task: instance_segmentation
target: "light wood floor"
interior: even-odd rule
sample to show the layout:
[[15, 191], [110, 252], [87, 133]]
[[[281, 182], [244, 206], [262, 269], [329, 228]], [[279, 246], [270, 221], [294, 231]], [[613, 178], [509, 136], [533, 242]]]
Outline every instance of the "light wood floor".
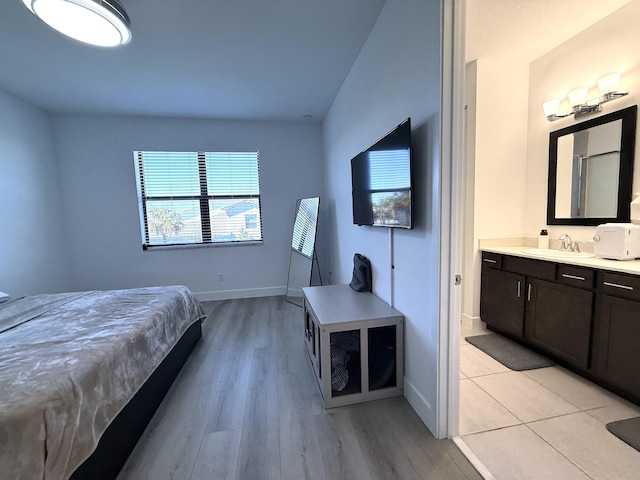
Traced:
[[434, 439], [404, 398], [400, 397], [326, 410], [321, 406], [321, 399], [303, 343], [302, 308], [284, 301], [284, 297], [265, 297], [204, 303], [208, 316], [203, 325], [203, 337], [182, 370], [119, 476], [119, 480], [206, 479], [277, 480], [438, 479], [482, 479], [452, 441]]

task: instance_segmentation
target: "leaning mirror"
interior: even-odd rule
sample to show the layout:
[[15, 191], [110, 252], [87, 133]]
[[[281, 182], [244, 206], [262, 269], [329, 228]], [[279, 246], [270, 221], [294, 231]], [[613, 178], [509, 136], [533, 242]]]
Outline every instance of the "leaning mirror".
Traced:
[[547, 214], [547, 225], [597, 225], [608, 222], [629, 222], [635, 143], [637, 105], [555, 131], [550, 133], [549, 150], [549, 168]]
[[286, 295], [286, 300], [299, 306], [303, 306], [303, 295], [302, 288], [310, 285], [314, 261], [318, 264], [315, 251], [316, 236], [320, 197], [298, 199], [296, 206], [296, 212], [294, 221]]

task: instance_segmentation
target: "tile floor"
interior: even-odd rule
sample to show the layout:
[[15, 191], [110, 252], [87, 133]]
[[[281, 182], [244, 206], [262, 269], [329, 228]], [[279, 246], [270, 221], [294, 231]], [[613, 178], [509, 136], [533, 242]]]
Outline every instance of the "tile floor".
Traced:
[[464, 340], [466, 336], [492, 332], [466, 329], [463, 325], [461, 342], [460, 421], [460, 437], [496, 480], [570, 479], [619, 480], [640, 478], [640, 453], [607, 431], [606, 423], [640, 415], [640, 408], [561, 367], [556, 366], [521, 372], [512, 371]]

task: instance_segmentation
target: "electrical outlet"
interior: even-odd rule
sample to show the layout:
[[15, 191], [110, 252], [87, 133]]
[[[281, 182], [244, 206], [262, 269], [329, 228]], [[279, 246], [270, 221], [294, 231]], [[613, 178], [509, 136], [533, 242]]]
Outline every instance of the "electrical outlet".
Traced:
[[222, 282], [223, 280], [224, 282], [224, 275], [221, 273], [219, 273], [218, 276], [218, 280]]

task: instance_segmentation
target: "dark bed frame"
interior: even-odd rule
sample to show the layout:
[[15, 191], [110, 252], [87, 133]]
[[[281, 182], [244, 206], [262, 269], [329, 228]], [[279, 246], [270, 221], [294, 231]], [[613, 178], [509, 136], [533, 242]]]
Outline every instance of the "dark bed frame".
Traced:
[[69, 480], [115, 480], [145, 429], [195, 346], [201, 337], [201, 322], [197, 321], [187, 330], [158, 367], [136, 394], [109, 426], [102, 436], [95, 451], [71, 476]]

